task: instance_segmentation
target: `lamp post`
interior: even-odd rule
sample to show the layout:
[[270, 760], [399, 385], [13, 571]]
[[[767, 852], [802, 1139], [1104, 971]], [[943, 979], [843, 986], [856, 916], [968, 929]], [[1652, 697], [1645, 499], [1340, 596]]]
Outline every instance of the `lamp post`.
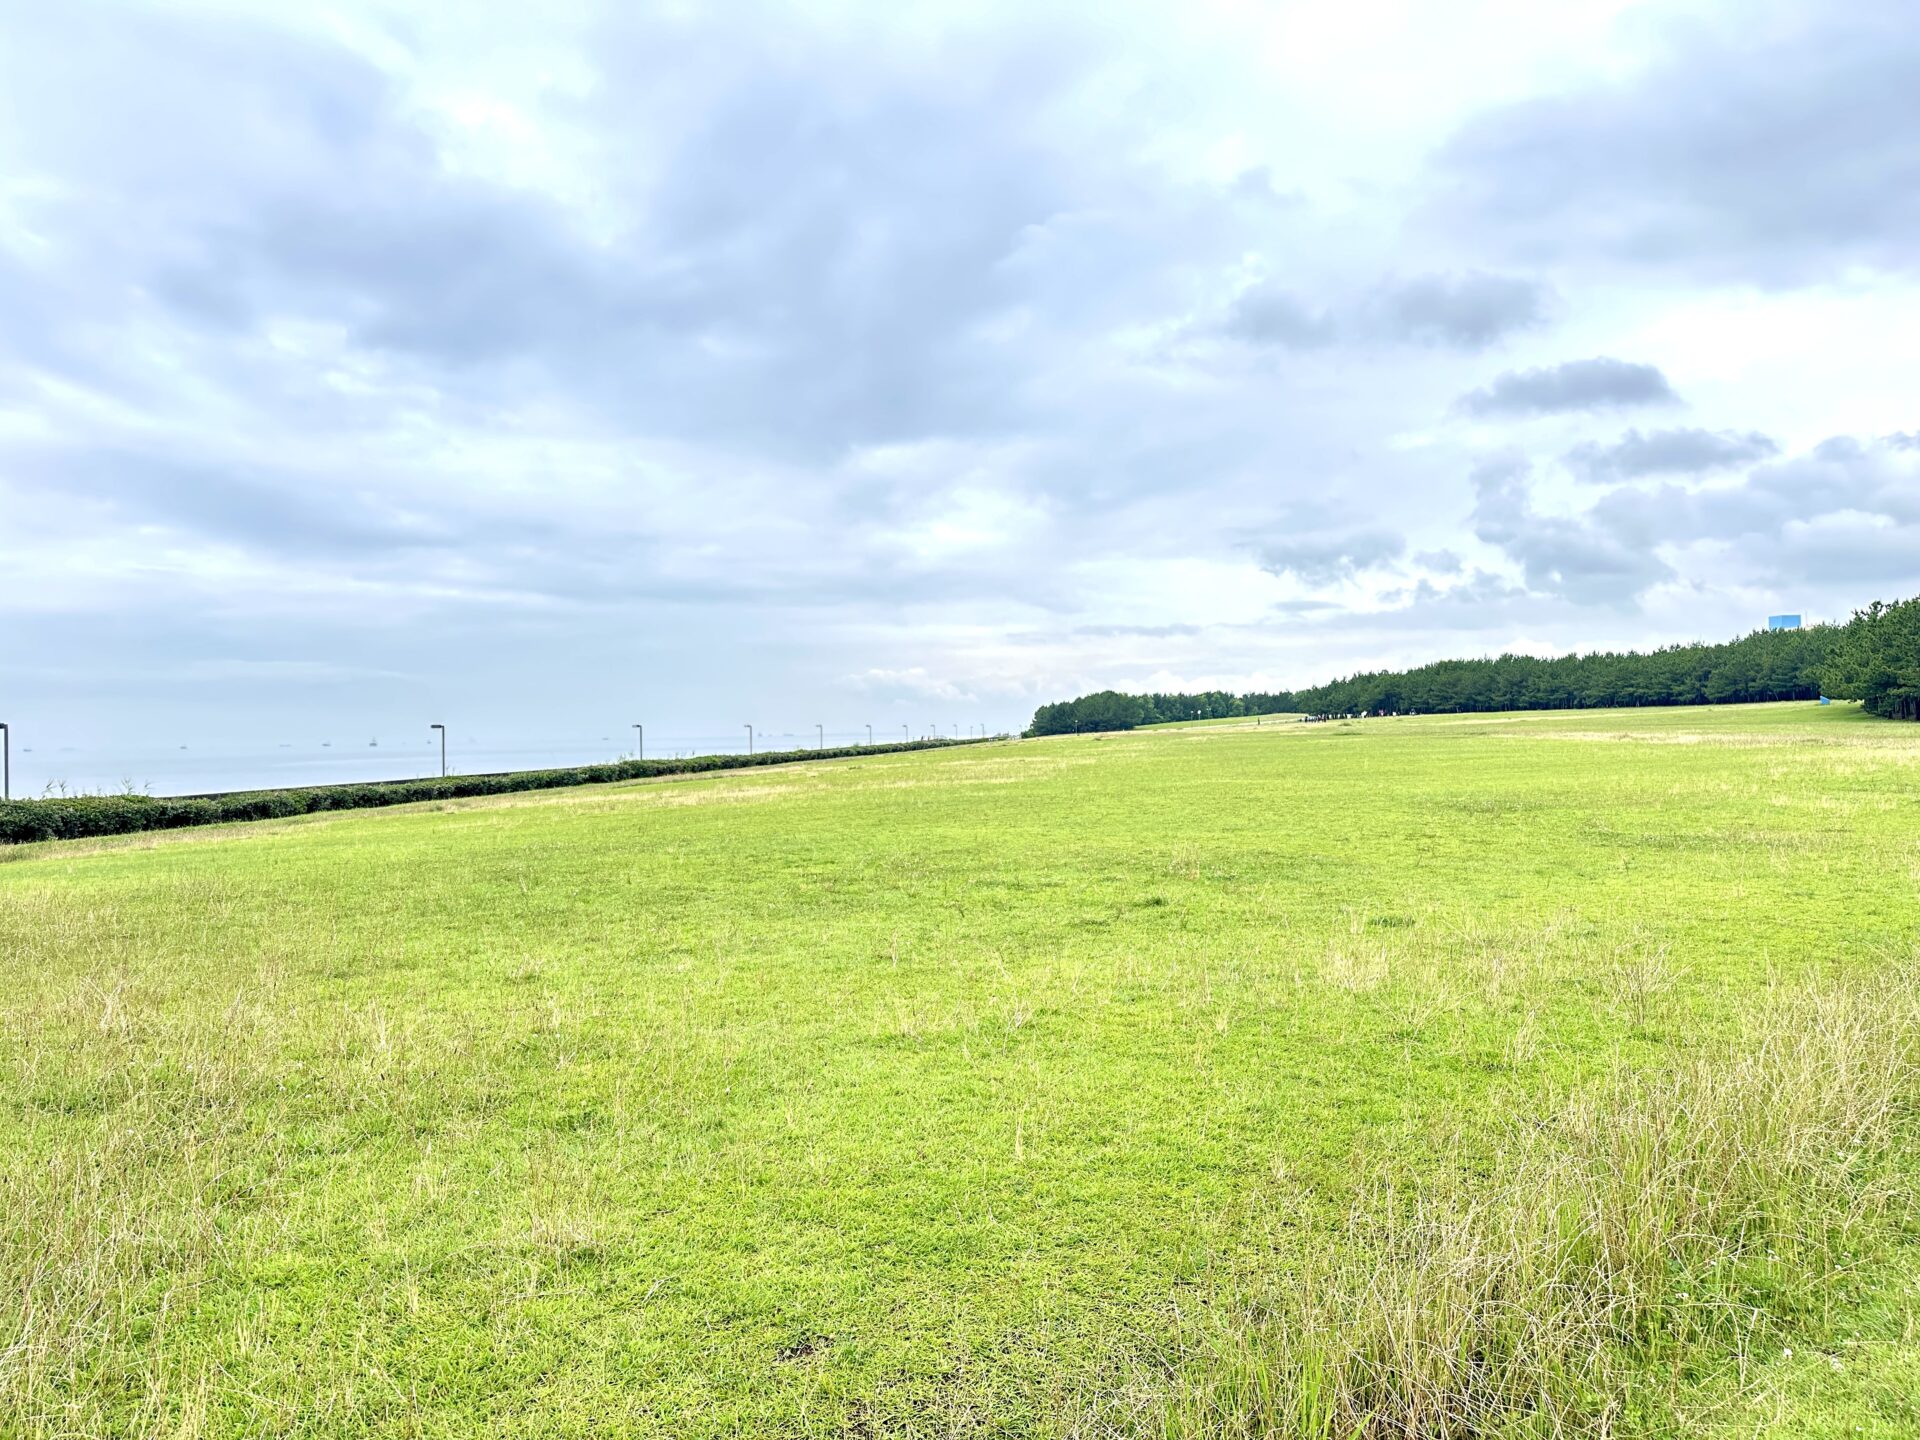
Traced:
[[0, 800], [10, 799], [10, 730], [8, 724], [0, 723]]
[[644, 760], [644, 726], [636, 722], [632, 727], [636, 730], [637, 742], [636, 759]]
[[873, 736], [871, 723], [865, 726], [868, 738], [867, 742], [870, 747], [873, 743]]
[[446, 739], [446, 728], [444, 724], [438, 723], [430, 724], [430, 730], [439, 731], [441, 777], [445, 778], [447, 774]]
[[751, 724], [747, 724], [743, 727], [746, 729], [748, 738], [748, 755], [752, 757], [754, 744], [753, 733], [753, 728]]
[[824, 729], [823, 724], [817, 723], [816, 727], [818, 734], [818, 749], [824, 750]]
[[909, 726], [903, 722], [902, 728], [903, 732], [903, 741], [910, 741], [910, 737]]

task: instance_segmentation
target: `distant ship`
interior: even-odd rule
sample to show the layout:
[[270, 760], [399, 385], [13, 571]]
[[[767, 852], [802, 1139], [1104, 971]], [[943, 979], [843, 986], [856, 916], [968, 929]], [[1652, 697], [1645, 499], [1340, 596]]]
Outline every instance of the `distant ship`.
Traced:
[[369, 741], [369, 746], [372, 747], [377, 748], [379, 743], [377, 739], [374, 739]]

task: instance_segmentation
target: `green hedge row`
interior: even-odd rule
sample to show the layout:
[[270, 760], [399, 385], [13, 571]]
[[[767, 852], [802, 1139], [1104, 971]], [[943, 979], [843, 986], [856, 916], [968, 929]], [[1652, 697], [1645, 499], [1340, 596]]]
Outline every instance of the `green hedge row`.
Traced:
[[568, 768], [177, 797], [126, 795], [81, 796], [0, 802], [0, 844], [93, 837], [505, 793], [549, 789], [634, 779], [947, 747], [982, 742], [962, 740], [925, 740], [904, 743], [738, 755], [712, 755], [669, 760], [628, 760]]

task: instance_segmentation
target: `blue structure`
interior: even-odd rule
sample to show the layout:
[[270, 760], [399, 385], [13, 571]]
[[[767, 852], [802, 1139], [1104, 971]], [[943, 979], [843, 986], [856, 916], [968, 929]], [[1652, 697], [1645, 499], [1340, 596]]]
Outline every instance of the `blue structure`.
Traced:
[[1782, 614], [1768, 616], [1767, 629], [1772, 630], [1796, 630], [1802, 628], [1802, 617], [1798, 614]]

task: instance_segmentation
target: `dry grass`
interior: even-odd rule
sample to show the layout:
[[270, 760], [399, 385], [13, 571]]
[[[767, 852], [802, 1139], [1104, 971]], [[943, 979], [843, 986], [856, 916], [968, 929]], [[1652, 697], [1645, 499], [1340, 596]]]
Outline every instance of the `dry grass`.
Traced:
[[1870, 982], [1805, 989], [1769, 998], [1744, 1046], [1702, 1053], [1657, 1076], [1623, 1068], [1540, 1123], [1514, 1125], [1490, 1170], [1448, 1194], [1413, 1194], [1384, 1182], [1358, 1204], [1339, 1243], [1299, 1267], [1282, 1289], [1231, 1308], [1180, 1370], [1173, 1397], [1146, 1427], [1165, 1436], [1327, 1440], [1478, 1440], [1482, 1437], [1606, 1437], [1687, 1427], [1692, 1396], [1737, 1393], [1758, 1347], [1776, 1347], [1796, 1323], [1818, 1314], [1823, 1294], [1911, 1205], [1900, 1159], [1911, 1159], [1920, 1023], [1920, 974], [1906, 966]]

